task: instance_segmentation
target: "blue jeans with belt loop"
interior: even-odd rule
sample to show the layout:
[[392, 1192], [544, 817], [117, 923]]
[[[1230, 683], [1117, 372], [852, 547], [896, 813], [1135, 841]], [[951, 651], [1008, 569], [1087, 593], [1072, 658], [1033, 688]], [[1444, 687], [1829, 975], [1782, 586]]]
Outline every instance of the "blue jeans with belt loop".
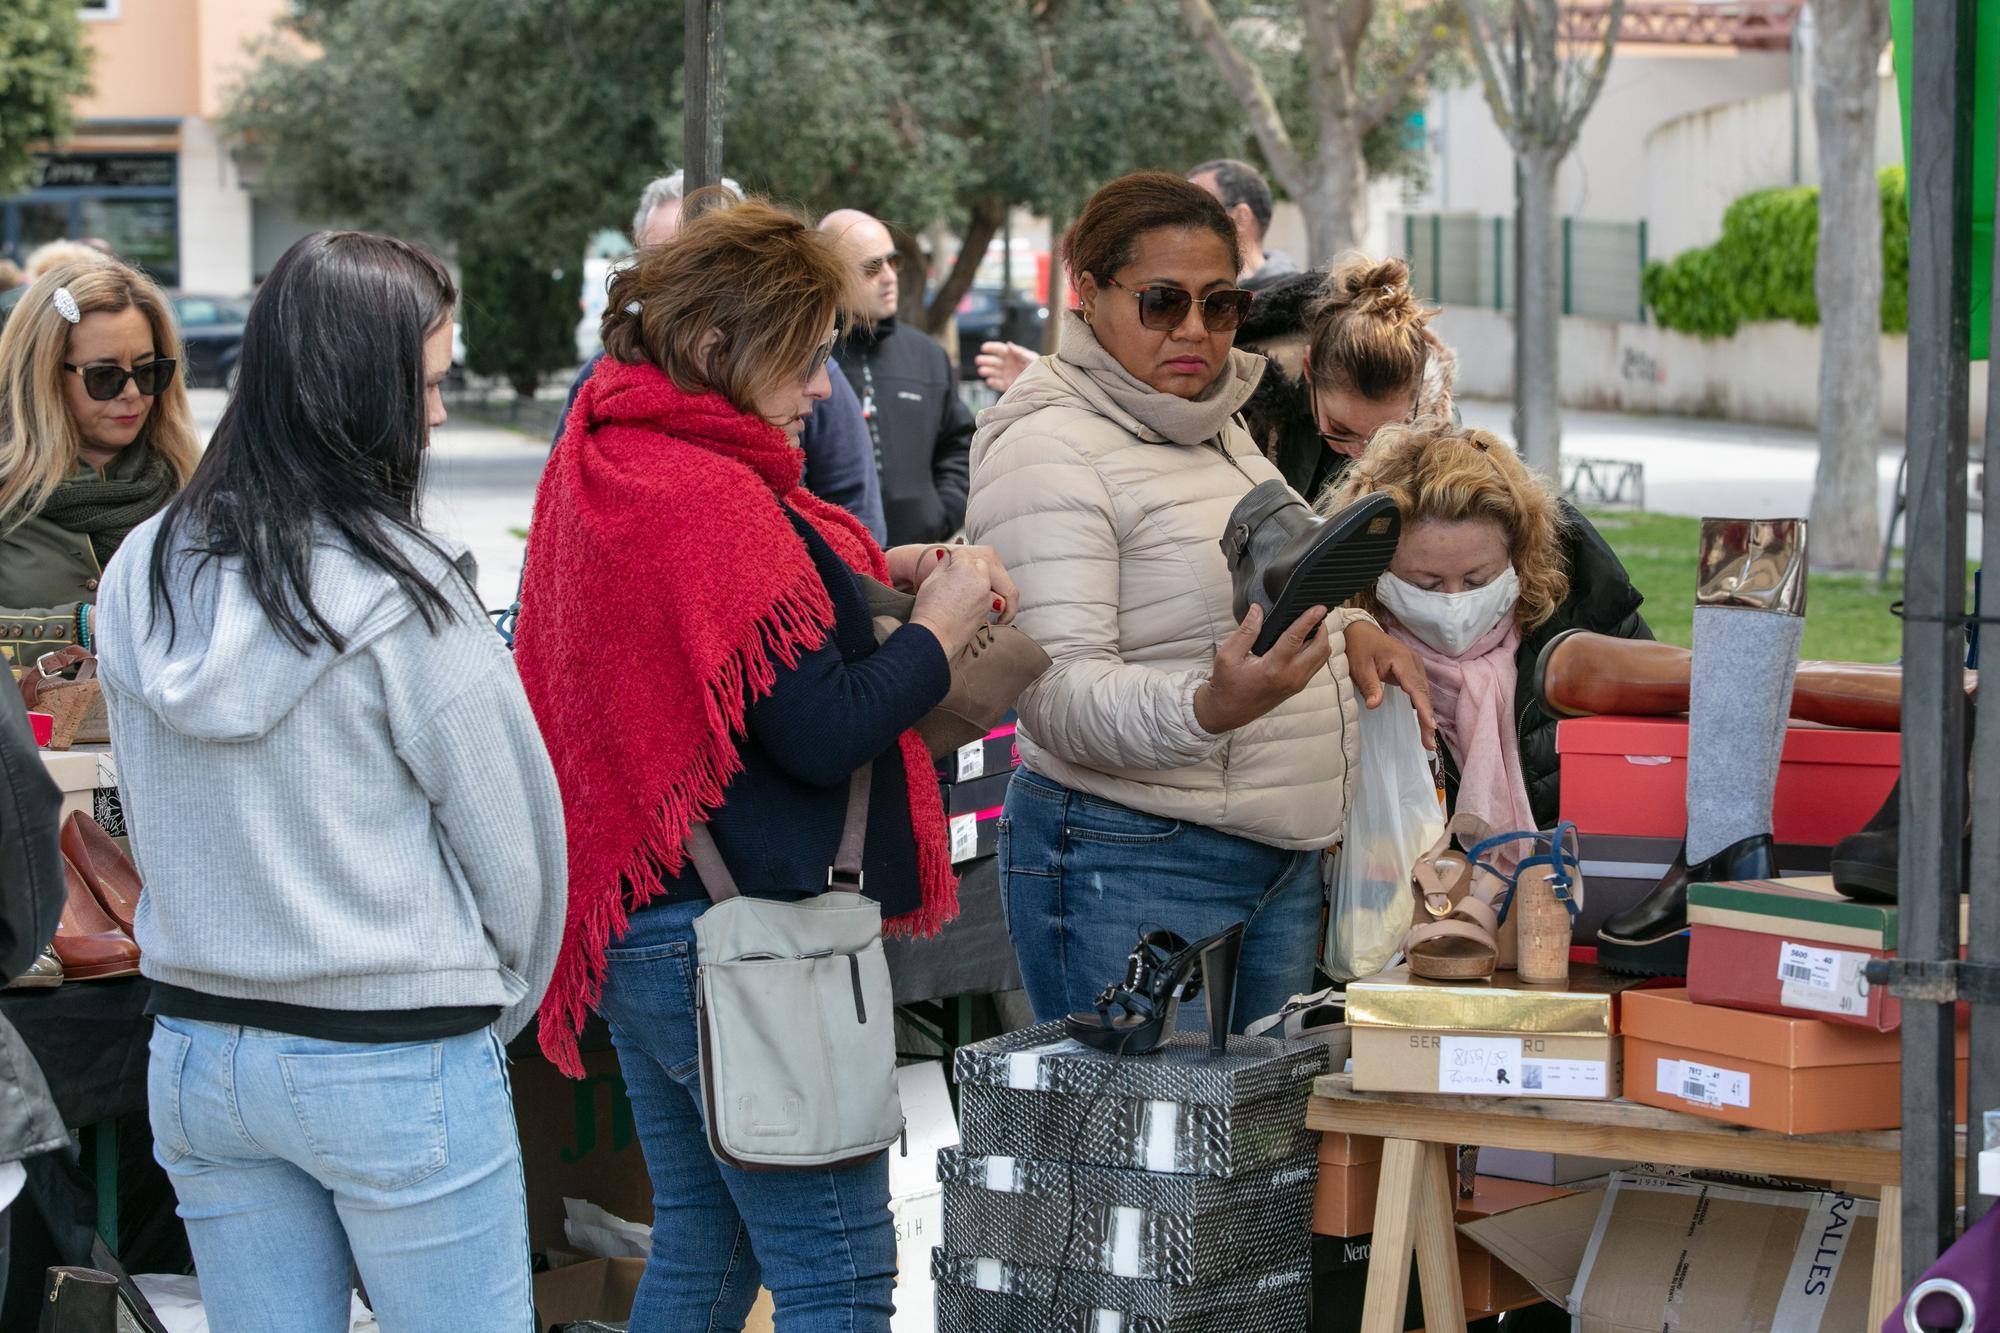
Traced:
[[777, 1333], [888, 1333], [896, 1275], [896, 1241], [889, 1201], [887, 1153], [841, 1169], [744, 1171], [717, 1161], [706, 1140], [693, 983], [696, 961], [693, 920], [710, 906], [703, 901], [655, 903], [631, 914], [629, 931], [606, 951], [606, 976], [599, 1008], [610, 1028], [654, 1191], [653, 1247], [636, 1297], [630, 1326], [635, 1333], [739, 1333], [761, 1284], [772, 1292]]
[[525, 1188], [504, 1053], [492, 1028], [446, 1039], [390, 1044], [354, 1043], [295, 1036], [257, 1028], [160, 1016], [151, 1039], [148, 1086], [155, 1155], [174, 1186], [193, 1252], [210, 1327], [217, 1333], [345, 1333], [350, 1323], [350, 1253], [383, 1329], [446, 1333], [469, 1329], [530, 1333], [534, 1328]]
[[[1078, 792], [1021, 767], [1011, 780], [999, 832], [999, 864], [1005, 909], [1022, 976], [1038, 1022], [1093, 1009], [1097, 995], [1124, 977], [1127, 958], [1143, 932], [1164, 927], [1192, 942], [1241, 921], [1248, 922], [1235, 990], [1232, 1032], [1280, 1008], [1291, 995], [1310, 989], [1320, 942], [1324, 890], [1317, 851], [1289, 851], [1203, 826], [1157, 816]], [[1199, 1003], [1182, 1007], [1178, 1026], [1201, 1029], [1207, 1021]]]

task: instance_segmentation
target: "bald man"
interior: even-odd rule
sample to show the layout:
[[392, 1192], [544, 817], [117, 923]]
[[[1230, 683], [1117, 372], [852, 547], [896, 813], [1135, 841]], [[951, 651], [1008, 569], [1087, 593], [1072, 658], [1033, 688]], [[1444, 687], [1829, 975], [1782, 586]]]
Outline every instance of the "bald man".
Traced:
[[862, 278], [864, 297], [859, 313], [871, 321], [843, 339], [834, 352], [836, 361], [859, 392], [873, 447], [890, 546], [946, 540], [960, 529], [965, 513], [974, 418], [957, 394], [955, 372], [943, 349], [923, 332], [901, 326], [897, 320], [900, 257], [887, 226], [865, 213], [845, 208], [826, 215], [820, 229], [838, 238]]

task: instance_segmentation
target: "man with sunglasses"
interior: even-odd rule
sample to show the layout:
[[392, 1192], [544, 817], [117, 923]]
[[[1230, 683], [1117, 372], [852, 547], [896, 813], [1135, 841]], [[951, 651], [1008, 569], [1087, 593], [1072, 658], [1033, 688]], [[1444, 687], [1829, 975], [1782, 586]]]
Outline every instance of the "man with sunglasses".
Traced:
[[865, 213], [845, 208], [827, 215], [820, 228], [840, 239], [855, 263], [864, 295], [860, 313], [869, 323], [842, 339], [834, 358], [859, 391], [879, 473], [890, 546], [946, 540], [959, 530], [964, 519], [974, 418], [957, 394], [957, 379], [945, 350], [920, 330], [904, 327], [897, 320], [900, 257], [887, 226]]

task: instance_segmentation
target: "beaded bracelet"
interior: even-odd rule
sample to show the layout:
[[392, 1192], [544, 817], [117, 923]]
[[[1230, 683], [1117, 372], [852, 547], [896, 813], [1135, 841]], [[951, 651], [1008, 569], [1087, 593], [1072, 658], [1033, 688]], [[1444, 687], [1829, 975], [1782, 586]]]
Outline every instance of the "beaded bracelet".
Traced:
[[78, 608], [77, 617], [77, 639], [80, 645], [88, 651], [94, 651], [94, 645], [90, 622], [90, 617], [93, 603], [81, 603]]

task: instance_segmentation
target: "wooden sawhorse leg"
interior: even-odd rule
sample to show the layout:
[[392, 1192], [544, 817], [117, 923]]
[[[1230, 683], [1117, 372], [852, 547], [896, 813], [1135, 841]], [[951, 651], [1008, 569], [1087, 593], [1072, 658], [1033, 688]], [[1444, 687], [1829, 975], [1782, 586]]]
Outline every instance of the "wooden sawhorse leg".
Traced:
[[1409, 1258], [1414, 1248], [1428, 1333], [1465, 1333], [1464, 1303], [1457, 1258], [1451, 1145], [1389, 1138], [1385, 1143], [1360, 1333], [1401, 1333], [1408, 1294]]
[[1901, 1264], [1901, 1187], [1894, 1185], [1884, 1185], [1880, 1192], [1869, 1304], [1868, 1329], [1880, 1329], [1903, 1298]]

